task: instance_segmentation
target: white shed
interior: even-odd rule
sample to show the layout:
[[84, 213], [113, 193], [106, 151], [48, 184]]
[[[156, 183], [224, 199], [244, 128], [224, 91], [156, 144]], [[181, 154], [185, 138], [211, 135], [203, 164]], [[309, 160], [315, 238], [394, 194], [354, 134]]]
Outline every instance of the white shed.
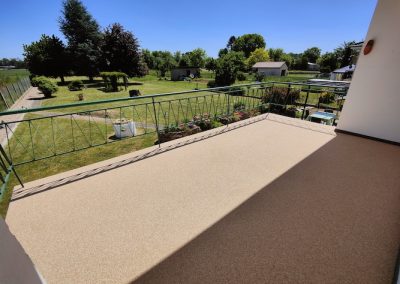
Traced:
[[251, 68], [257, 72], [266, 76], [286, 76], [288, 72], [288, 68], [285, 62], [258, 62]]

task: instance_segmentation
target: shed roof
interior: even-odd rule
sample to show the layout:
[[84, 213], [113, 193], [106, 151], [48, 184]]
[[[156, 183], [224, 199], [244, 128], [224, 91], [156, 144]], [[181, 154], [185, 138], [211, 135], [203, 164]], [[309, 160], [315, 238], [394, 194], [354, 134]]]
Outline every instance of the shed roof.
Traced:
[[280, 68], [287, 63], [283, 62], [257, 62], [254, 66], [253, 64], [253, 68]]
[[353, 64], [348, 66], [347, 66], [334, 70], [333, 73], [344, 73], [352, 71], [354, 71], [356, 67], [357, 66]]

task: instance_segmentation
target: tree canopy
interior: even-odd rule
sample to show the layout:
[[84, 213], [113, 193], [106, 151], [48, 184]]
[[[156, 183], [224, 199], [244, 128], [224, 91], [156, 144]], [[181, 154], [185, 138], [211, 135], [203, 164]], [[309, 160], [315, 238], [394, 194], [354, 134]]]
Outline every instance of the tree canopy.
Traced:
[[250, 54], [249, 58], [247, 60], [247, 64], [250, 69], [254, 64], [258, 62], [262, 62], [269, 61], [270, 58], [269, 55], [268, 51], [262, 48], [258, 48]]
[[60, 77], [62, 81], [63, 81], [68, 69], [68, 60], [65, 47], [63, 43], [60, 39], [53, 35], [52, 36], [42, 35], [39, 41], [23, 46], [24, 52], [25, 61], [30, 72], [35, 75], [42, 75], [52, 77]]
[[88, 11], [81, 1], [77, 0], [67, 0], [63, 2], [62, 16], [59, 20], [60, 28], [67, 40], [69, 53], [71, 54], [72, 66], [73, 71], [78, 75], [85, 75], [91, 78], [99, 73], [99, 66], [101, 54], [101, 49], [102, 35], [98, 24]]
[[242, 52], [237, 52], [231, 51], [216, 60], [215, 84], [218, 86], [225, 86], [233, 84], [235, 82], [238, 72], [245, 69], [244, 59], [245, 60], [244, 56]]
[[122, 25], [118, 23], [114, 23], [105, 29], [102, 47], [102, 69], [109, 71], [118, 71], [126, 73], [129, 76], [142, 76], [146, 75], [147, 66], [143, 60], [138, 41], [132, 33], [124, 29]]
[[241, 36], [240, 36], [234, 40], [231, 46], [232, 51], [243, 52], [245, 57], [248, 58], [252, 52], [259, 48], [265, 49], [266, 45], [264, 38], [261, 35], [257, 34], [245, 34]]

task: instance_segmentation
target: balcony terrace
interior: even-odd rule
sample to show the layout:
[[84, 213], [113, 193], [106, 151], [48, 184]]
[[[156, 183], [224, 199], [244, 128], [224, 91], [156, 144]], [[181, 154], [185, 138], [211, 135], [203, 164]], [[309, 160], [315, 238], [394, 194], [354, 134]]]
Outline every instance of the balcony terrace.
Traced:
[[265, 114], [253, 118], [173, 141], [157, 146], [58, 175], [26, 184], [24, 188], [15, 190], [6, 221], [13, 232], [48, 283], [228, 283], [234, 282], [265, 283], [387, 283], [393, 278], [400, 231], [399, 215], [400, 187], [400, 148], [394, 145], [334, 132], [335, 128], [272, 114]]

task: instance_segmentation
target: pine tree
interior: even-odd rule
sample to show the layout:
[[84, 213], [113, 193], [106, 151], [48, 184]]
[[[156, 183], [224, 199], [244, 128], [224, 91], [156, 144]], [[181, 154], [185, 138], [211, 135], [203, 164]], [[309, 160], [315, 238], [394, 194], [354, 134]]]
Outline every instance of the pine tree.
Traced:
[[99, 70], [99, 65], [101, 53], [100, 47], [101, 47], [102, 36], [99, 25], [93, 17], [89, 13], [80, 0], [65, 0], [63, 4], [62, 16], [59, 21], [61, 30], [68, 41], [68, 48], [72, 61], [72, 69], [76, 75], [86, 75], [92, 80], [94, 76], [98, 74]]

